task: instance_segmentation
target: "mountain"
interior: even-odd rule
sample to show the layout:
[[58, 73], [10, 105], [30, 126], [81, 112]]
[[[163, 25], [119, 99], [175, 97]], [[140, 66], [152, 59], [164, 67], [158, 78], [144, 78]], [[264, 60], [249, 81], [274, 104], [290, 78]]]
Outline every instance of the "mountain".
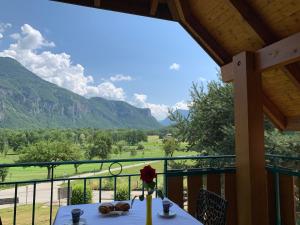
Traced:
[[[163, 120], [159, 121], [161, 125], [165, 126], [169, 126], [173, 124], [173, 123], [168, 117]], [[188, 114], [189, 114], [189, 110], [177, 109], [179, 110], [175, 110], [178, 111], [183, 117], [187, 118]]]
[[137, 108], [125, 102], [119, 101], [108, 100], [98, 97], [88, 99], [67, 90], [59, 87], [40, 78], [36, 75], [28, 70], [15, 60], [10, 58], [0, 57], [0, 128], [83, 128], [87, 127], [108, 129], [113, 128], [155, 129], [161, 126], [151, 114], [150, 109], [145, 109]]

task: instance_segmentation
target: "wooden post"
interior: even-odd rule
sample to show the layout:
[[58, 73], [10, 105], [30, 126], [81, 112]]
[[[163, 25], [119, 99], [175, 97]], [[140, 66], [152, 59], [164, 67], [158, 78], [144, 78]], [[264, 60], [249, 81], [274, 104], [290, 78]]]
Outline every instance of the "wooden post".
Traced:
[[255, 57], [254, 53], [248, 52], [243, 52], [233, 57], [234, 85], [235, 118], [236, 148], [236, 173], [237, 195], [237, 203], [238, 225], [268, 225], [267, 185], [265, 169], [264, 146], [263, 106], [262, 101], [262, 92], [261, 75], [255, 69]]
[[221, 195], [221, 178], [220, 174], [208, 174], [207, 177], [207, 190], [208, 190], [215, 193], [219, 195]]
[[283, 225], [295, 225], [296, 223], [296, 212], [295, 199], [294, 180], [293, 176], [281, 175], [280, 176], [280, 207], [282, 222]]
[[274, 174], [271, 172], [267, 172], [267, 176], [268, 182], [267, 180], [268, 192], [268, 206], [269, 220], [269, 224], [272, 225], [276, 224], [276, 200], [275, 185], [275, 181]]
[[236, 174], [234, 173], [226, 173], [225, 176], [225, 198], [228, 202], [227, 217], [227, 224], [230, 225], [236, 225], [237, 223], [237, 213], [236, 186]]
[[168, 188], [168, 192], [167, 194], [168, 198], [178, 205], [179, 205], [182, 209], [184, 205], [183, 198], [183, 190], [184, 192], [183, 185], [183, 177], [181, 176], [171, 176], [167, 177]]
[[199, 193], [200, 189], [204, 188], [203, 187], [202, 176], [198, 176], [198, 175], [196, 176], [189, 176], [187, 177], [188, 193], [188, 212], [193, 216], [195, 216], [196, 210], [197, 200]]

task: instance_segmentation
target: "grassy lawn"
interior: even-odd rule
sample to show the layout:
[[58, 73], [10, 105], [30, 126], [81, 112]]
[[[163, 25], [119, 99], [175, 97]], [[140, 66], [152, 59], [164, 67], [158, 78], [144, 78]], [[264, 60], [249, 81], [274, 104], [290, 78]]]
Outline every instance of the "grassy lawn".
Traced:
[[[28, 225], [32, 224], [32, 205], [27, 205], [25, 206], [18, 206], [17, 209], [17, 216], [16, 223], [19, 225]], [[37, 204], [35, 210], [35, 224], [38, 225], [42, 225], [49, 224], [50, 207], [46, 205]], [[0, 209], [0, 213], [2, 220], [2, 224], [7, 225], [13, 224], [13, 207], [10, 208]], [[54, 219], [58, 208], [57, 206], [53, 206], [53, 221]]]
[[[159, 157], [164, 157], [164, 152], [162, 148], [162, 143], [158, 136], [149, 136], [148, 141], [143, 143], [145, 147], [144, 151], [137, 150], [137, 155], [132, 155], [130, 151], [124, 151], [120, 154], [117, 155], [113, 154], [111, 156], [112, 159], [131, 158], [136, 158]], [[9, 173], [5, 181], [17, 181], [24, 180], [41, 179], [45, 179], [47, 175], [47, 169], [38, 167], [29, 167], [25, 168], [19, 167], [9, 168]], [[67, 177], [75, 175], [75, 170], [73, 165], [62, 165], [64, 166], [59, 166], [55, 168], [54, 177]], [[78, 168], [79, 173], [94, 172], [99, 171], [100, 165], [98, 164], [84, 164]], [[2, 156], [0, 158], [0, 163], [13, 163], [18, 159], [18, 155], [7, 155], [6, 157]], [[179, 151], [181, 152], [175, 152], [174, 155], [175, 156], [189, 155], [196, 154], [196, 152], [185, 152]], [[128, 162], [126, 163], [122, 163], [123, 166], [140, 163], [138, 162]], [[108, 169], [109, 164], [103, 164], [103, 170]], [[140, 168], [134, 168], [134, 170], [138, 172]]]

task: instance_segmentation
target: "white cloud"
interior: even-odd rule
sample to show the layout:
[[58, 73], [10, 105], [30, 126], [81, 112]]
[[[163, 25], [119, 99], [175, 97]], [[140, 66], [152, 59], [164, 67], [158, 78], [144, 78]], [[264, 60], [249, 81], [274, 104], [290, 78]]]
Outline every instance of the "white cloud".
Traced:
[[142, 108], [148, 108], [151, 110], [151, 114], [158, 120], [162, 120], [166, 118], [168, 115], [169, 109], [174, 109], [172, 110], [181, 109], [188, 110], [188, 103], [184, 101], [177, 102], [177, 103], [172, 106], [170, 106], [163, 104], [159, 104], [149, 103], [147, 100], [147, 95], [143, 94], [139, 94], [135, 93], [133, 98], [133, 102], [130, 103], [134, 105], [134, 106]]
[[122, 88], [118, 88], [108, 81], [95, 86], [93, 77], [85, 74], [85, 70], [82, 65], [73, 63], [69, 54], [63, 52], [55, 54], [50, 51], [37, 51], [37, 49], [41, 49], [47, 47], [54, 47], [55, 44], [46, 40], [40, 32], [28, 24], [24, 24], [21, 28], [21, 33], [12, 34], [16, 42], [11, 44], [8, 49], [0, 52], [0, 56], [12, 57], [17, 60], [28, 69], [42, 78], [59, 86], [70, 90], [80, 95], [90, 97], [97, 96], [112, 99], [125, 100], [125, 94]]
[[169, 68], [171, 70], [179, 71], [178, 70], [180, 69], [180, 65], [176, 63], [174, 63], [170, 65]]
[[6, 23], [0, 22], [0, 39], [2, 39], [4, 35], [3, 34], [7, 29], [12, 27], [13, 26], [9, 23]]
[[100, 96], [104, 98], [110, 99], [121, 100], [125, 100], [126, 96], [124, 90], [121, 88], [116, 87], [113, 83], [109, 82], [104, 82], [95, 87], [93, 86], [89, 86], [88, 89], [88, 94], [86, 94], [87, 97]]
[[147, 95], [143, 94], [139, 94], [135, 93], [134, 95], [134, 99], [132, 103], [134, 105], [137, 107], [144, 108], [149, 108], [151, 111], [151, 113], [156, 119], [161, 120], [167, 117], [168, 113], [168, 106], [163, 104], [155, 104], [147, 102]]
[[5, 32], [5, 30], [12, 27], [13, 26], [9, 23], [6, 23], [0, 22], [0, 31], [1, 33]]
[[122, 81], [131, 81], [132, 79], [132, 77], [131, 76], [127, 76], [122, 74], [118, 74], [114, 76], [109, 77], [111, 78], [109, 79], [113, 82]]
[[198, 79], [200, 82], [206, 82], [208, 80], [205, 78], [200, 76]]
[[176, 110], [176, 109], [180, 109], [187, 110], [189, 109], [189, 106], [187, 102], [185, 101], [179, 101], [181, 102], [177, 102], [172, 108]]
[[14, 33], [10, 35], [10, 37], [16, 40], [20, 39], [21, 37], [22, 36], [18, 33]]

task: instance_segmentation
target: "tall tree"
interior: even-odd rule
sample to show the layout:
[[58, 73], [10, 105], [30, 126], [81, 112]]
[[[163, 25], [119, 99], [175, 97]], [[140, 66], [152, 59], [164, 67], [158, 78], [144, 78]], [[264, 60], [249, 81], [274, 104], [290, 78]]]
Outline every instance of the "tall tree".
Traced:
[[[19, 158], [18, 162], [48, 162], [67, 161], [78, 160], [81, 158], [81, 154], [80, 150], [77, 145], [67, 142], [58, 142], [56, 141], [52, 142], [48, 142], [42, 141], [32, 145], [28, 146], [23, 149]], [[50, 179], [51, 175], [51, 166], [46, 166], [47, 168], [47, 178]]]
[[[191, 97], [190, 112], [188, 118], [184, 118], [179, 114], [171, 111], [169, 118], [175, 122], [175, 136], [182, 141], [187, 141], [189, 149], [200, 152], [202, 154], [208, 154], [212, 155], [217, 154], [234, 154], [235, 144], [234, 113], [233, 88], [231, 84], [224, 84], [220, 81], [210, 81], [206, 88], [202, 85], [199, 86], [194, 83], [191, 89]], [[295, 134], [292, 140], [290, 134], [281, 133], [276, 130], [270, 122], [266, 118], [265, 123], [265, 141], [266, 151], [270, 153], [281, 152], [281, 153], [294, 151], [298, 149], [300, 137]]]

